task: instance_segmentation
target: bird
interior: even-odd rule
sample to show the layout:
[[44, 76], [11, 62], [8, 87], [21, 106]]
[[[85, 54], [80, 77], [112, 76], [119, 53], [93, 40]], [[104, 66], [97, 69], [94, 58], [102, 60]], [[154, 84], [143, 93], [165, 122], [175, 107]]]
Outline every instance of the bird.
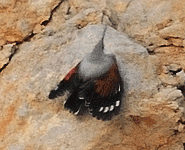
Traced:
[[106, 55], [104, 52], [105, 48], [104, 47], [104, 39], [107, 28], [105, 24], [103, 32], [102, 37], [99, 41], [95, 46], [91, 53], [88, 53], [75, 67], [71, 69], [63, 79], [57, 86], [55, 89], [51, 90], [49, 95], [49, 99], [53, 99], [59, 96], [62, 96], [67, 90], [69, 94], [70, 93], [67, 99], [64, 104], [64, 108], [68, 110], [73, 114], [78, 115], [83, 106], [87, 107], [89, 111], [92, 116], [102, 120], [109, 120], [112, 118], [113, 114], [119, 111], [121, 103], [121, 99], [123, 91], [123, 82], [120, 76], [120, 71], [119, 73], [117, 61], [115, 55], [111, 53]]

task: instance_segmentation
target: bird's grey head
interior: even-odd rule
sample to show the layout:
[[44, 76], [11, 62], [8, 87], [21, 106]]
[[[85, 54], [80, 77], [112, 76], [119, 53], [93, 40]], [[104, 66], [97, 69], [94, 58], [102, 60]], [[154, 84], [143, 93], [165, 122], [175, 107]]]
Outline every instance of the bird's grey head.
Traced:
[[92, 60], [96, 60], [100, 59], [100, 56], [101, 58], [104, 53], [104, 39], [105, 33], [107, 29], [107, 24], [104, 29], [103, 34], [101, 39], [95, 46], [91, 54], [91, 58]]

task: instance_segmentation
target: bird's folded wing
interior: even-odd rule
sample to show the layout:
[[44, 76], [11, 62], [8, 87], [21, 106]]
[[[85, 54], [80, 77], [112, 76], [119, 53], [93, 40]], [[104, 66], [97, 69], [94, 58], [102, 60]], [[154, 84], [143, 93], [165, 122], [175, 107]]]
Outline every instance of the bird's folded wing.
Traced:
[[51, 90], [50, 94], [49, 95], [49, 99], [53, 99], [57, 97], [62, 95], [64, 92], [64, 91], [68, 90], [71, 91], [75, 90], [78, 86], [79, 82], [78, 74], [77, 71], [78, 73], [78, 68], [80, 63], [78, 64], [72, 69], [71, 69], [61, 82], [60, 82], [54, 90]]

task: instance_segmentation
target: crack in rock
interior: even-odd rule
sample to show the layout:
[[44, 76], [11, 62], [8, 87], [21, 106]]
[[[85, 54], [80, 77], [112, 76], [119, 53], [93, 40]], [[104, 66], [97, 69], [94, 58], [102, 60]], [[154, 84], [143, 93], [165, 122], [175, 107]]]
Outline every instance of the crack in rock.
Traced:
[[[41, 25], [44, 25], [45, 26], [51, 21], [53, 14], [61, 4], [63, 1], [64, 0], [61, 0], [56, 7], [52, 10], [49, 18], [41, 23]], [[70, 9], [71, 8], [68, 8], [68, 12]]]
[[[3, 53], [3, 54], [2, 55], [1, 53], [2, 58], [0, 58], [0, 64], [2, 64], [2, 68], [0, 65], [1, 69], [0, 67], [0, 73], [7, 67], [10, 62], [12, 58], [16, 53], [20, 44], [22, 44], [24, 42], [28, 42], [34, 37], [35, 33], [33, 33], [33, 30], [31, 34], [32, 35], [30, 35], [26, 37], [21, 41], [15, 41], [16, 44], [13, 45], [9, 51], [9, 52], [4, 52], [6, 51], [2, 50], [0, 52]], [[57, 9], [63, 1], [64, 0], [60, 0], [62, 1], [60, 2], [59, 3], [51, 12], [49, 19], [45, 21], [43, 21], [41, 25], [44, 25], [45, 26], [51, 21], [53, 14]], [[3, 49], [3, 45], [2, 48]], [[6, 53], [5, 55], [4, 53]], [[9, 53], [8, 55], [7, 53]]]
[[18, 49], [18, 47], [16, 43], [12, 43], [14, 44], [8, 44], [3, 46], [3, 48], [0, 52], [0, 63], [1, 67], [0, 69], [0, 73], [5, 69], [10, 62], [12, 58]]
[[[32, 34], [26, 37], [25, 37], [23, 41], [16, 41], [15, 43], [11, 44], [4, 45], [3, 47], [10, 46], [8, 51], [9, 55], [7, 56], [6, 52], [7, 53], [5, 50], [1, 50], [2, 52], [0, 53], [5, 53], [3, 56], [3, 58], [0, 58], [0, 65], [1, 63], [3, 64], [1, 68], [0, 69], [0, 73], [8, 66], [11, 61], [11, 60], [13, 57], [17, 52], [19, 48], [19, 45], [23, 43], [24, 42], [29, 42], [31, 39], [35, 34], [32, 33]], [[2, 54], [1, 55], [2, 57]]]

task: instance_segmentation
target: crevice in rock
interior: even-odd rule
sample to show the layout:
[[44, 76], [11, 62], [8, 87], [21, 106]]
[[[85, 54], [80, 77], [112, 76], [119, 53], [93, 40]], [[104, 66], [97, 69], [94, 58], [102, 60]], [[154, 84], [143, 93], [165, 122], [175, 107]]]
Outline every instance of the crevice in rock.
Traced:
[[[57, 9], [61, 4], [64, 0], [61, 0], [56, 7], [52, 10], [49, 18], [47, 18], [49, 19], [44, 21], [40, 24], [45, 26], [51, 21], [54, 11], [55, 13]], [[68, 8], [68, 12], [70, 9], [71, 8]]]
[[[9, 57], [9, 59], [8, 63], [4, 64], [2, 68], [0, 68], [0, 73], [6, 68], [11, 61], [11, 60], [18, 50], [19, 45], [23, 43], [24, 42], [28, 42], [33, 38], [35, 34], [32, 32], [31, 35], [30, 35], [26, 37], [21, 41], [15, 41], [16, 45], [12, 47], [12, 53]], [[51, 21], [52, 17], [53, 14], [64, 0], [60, 0], [62, 1], [60, 2], [59, 3], [51, 12], [49, 19], [42, 22], [42, 23], [40, 24], [45, 26]], [[69, 7], [68, 12], [70, 9]]]
[[1, 69], [0, 67], [0, 73], [4, 70], [9, 63], [9, 62], [5, 64], [4, 65]]
[[184, 46], [178, 46], [171, 44], [169, 45], [161, 45], [158, 47], [173, 47], [184, 48]]
[[158, 47], [168, 47], [170, 45], [161, 45]]
[[21, 41], [15, 41], [16, 44], [13, 46], [11, 52], [12, 50], [11, 56], [10, 54], [8, 63], [4, 64], [2, 68], [0, 68], [0, 73], [6, 68], [11, 61], [11, 60], [18, 50], [19, 45], [23, 43], [24, 42], [28, 42], [32, 39], [35, 34], [34, 33], [30, 33], [32, 34], [26, 37]]
[[17, 44], [13, 46], [11, 50], [12, 52], [10, 56], [9, 55], [9, 59], [8, 63], [4, 64], [2, 68], [0, 68], [0, 73], [7, 67], [13, 57], [16, 53], [18, 49], [18, 44], [16, 43]]
[[175, 75], [179, 72], [182, 71], [182, 68], [179, 68], [179, 69], [175, 71], [174, 70], [170, 70], [168, 71], [172, 74], [170, 75]]
[[182, 86], [177, 87], [177, 89], [181, 90], [182, 93], [185, 98], [185, 85], [184, 85]]
[[185, 143], [183, 143], [184, 150], [185, 150]]
[[181, 117], [178, 121], [178, 123], [185, 124], [185, 120], [184, 122], [182, 119]]
[[151, 55], [155, 55], [156, 54], [152, 49], [151, 51], [148, 47], [147, 49], [148, 53]]
[[175, 39], [182, 39], [183, 41], [183, 38], [179, 37], [174, 37], [171, 36], [163, 38], [166, 40]]
[[33, 37], [35, 35], [32, 31], [31, 35], [28, 36], [24, 38], [25, 39], [21, 42], [17, 42], [15, 43], [20, 44], [24, 42], [30, 42], [30, 41]]
[[171, 136], [176, 135], [180, 132], [178, 130], [174, 130], [174, 134]]
[[71, 14], [70, 9], [72, 8], [70, 7], [69, 6], [66, 14], [67, 15]]

